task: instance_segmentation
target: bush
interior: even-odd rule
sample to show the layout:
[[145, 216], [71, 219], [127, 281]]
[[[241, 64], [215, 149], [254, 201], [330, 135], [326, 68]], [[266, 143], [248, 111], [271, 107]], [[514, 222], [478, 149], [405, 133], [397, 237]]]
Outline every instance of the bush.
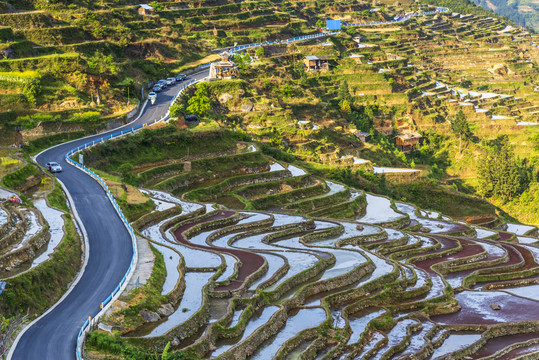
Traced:
[[19, 125], [26, 129], [32, 129], [36, 127], [40, 123], [60, 121], [60, 117], [57, 115], [46, 114], [38, 113], [33, 114], [25, 116], [17, 117], [14, 123], [15, 125]]
[[5, 187], [12, 189], [15, 189], [21, 185], [26, 182], [27, 178], [33, 175], [39, 175], [40, 173], [36, 166], [28, 164], [16, 171], [8, 174], [4, 176], [1, 180], [1, 184]]
[[87, 112], [73, 115], [67, 122], [78, 123], [94, 123], [99, 121], [100, 120], [100, 116], [99, 112], [91, 111]]
[[35, 106], [37, 103], [37, 97], [41, 92], [41, 86], [39, 80], [35, 78], [31, 80], [24, 83], [22, 90], [23, 93], [26, 97], [29, 103]]

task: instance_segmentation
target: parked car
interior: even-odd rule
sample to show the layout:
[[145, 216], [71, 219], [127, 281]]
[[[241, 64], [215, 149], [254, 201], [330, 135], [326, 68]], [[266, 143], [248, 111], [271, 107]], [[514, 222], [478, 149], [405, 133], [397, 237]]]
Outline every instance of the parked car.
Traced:
[[151, 101], [152, 105], [154, 103], [157, 97], [157, 96], [156, 92], [150, 92], [148, 95], [148, 100]]
[[157, 85], [161, 86], [162, 88], [163, 89], [167, 87], [168, 86], [168, 82], [165, 80], [159, 80], [157, 83]]
[[186, 123], [191, 124], [189, 125], [197, 124], [201, 121], [200, 120], [196, 115], [185, 115], [185, 119]]
[[62, 169], [60, 165], [56, 162], [48, 162], [46, 165], [47, 169], [52, 173], [62, 172]]
[[176, 81], [183, 81], [187, 79], [187, 76], [184, 74], [178, 74], [176, 77]]
[[152, 89], [154, 93], [155, 92], [156, 93], [161, 91], [162, 89], [163, 88], [159, 85], [158, 84], [154, 85]]
[[177, 80], [173, 77], [168, 78], [166, 80], [168, 85], [171, 85], [175, 83], [176, 81]]

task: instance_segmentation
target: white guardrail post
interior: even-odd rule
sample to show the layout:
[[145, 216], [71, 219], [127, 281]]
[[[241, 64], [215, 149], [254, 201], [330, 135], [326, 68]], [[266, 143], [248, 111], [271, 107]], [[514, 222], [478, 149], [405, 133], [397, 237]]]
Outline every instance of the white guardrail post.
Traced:
[[[128, 231], [132, 240], [133, 254], [130, 265], [120, 282], [110, 295], [100, 304], [101, 311], [93, 318], [88, 317], [83, 324], [78, 333], [76, 347], [76, 356], [77, 360], [84, 360], [82, 348], [87, 334], [90, 329], [102, 315], [106, 308], [115, 298], [119, 296], [127, 284], [135, 265], [135, 261], [137, 254], [136, 237], [133, 229], [123, 214], [106, 184], [99, 176], [85, 166], [70, 158], [73, 155], [83, 150], [109, 140], [123, 136], [127, 134], [132, 134], [139, 130], [152, 124], [167, 120], [169, 117], [169, 111], [165, 116], [158, 120], [140, 125], [101, 137], [71, 150], [65, 156], [65, 160], [70, 164], [78, 168], [96, 180], [103, 188], [106, 192], [108, 197]], [[179, 90], [170, 103], [171, 107], [180, 95], [187, 87], [202, 81], [206, 81], [207, 77], [197, 80], [192, 80], [186, 84], [182, 85]]]

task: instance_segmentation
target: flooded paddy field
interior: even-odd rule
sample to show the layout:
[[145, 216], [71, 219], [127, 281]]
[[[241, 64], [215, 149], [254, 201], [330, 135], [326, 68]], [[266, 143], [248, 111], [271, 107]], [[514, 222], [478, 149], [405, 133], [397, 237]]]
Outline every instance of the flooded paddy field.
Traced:
[[[64, 211], [55, 207], [64, 208], [66, 202], [59, 184], [54, 184], [54, 177], [32, 175], [28, 181], [22, 185], [19, 191], [7, 189], [0, 187], [0, 280], [17, 276], [30, 270], [49, 260], [66, 235]], [[22, 161], [8, 157], [0, 165], [4, 174], [15, 171], [26, 164]], [[62, 199], [63, 204], [51, 205], [47, 196], [54, 190], [56, 196]]]
[[[539, 276], [536, 228], [509, 224], [493, 230], [454, 220], [440, 213], [393, 201], [384, 197], [351, 190], [336, 182], [326, 182], [324, 191], [309, 189], [311, 196], [276, 201], [289, 192], [296, 196], [298, 189], [266, 174], [279, 173], [295, 186], [309, 176], [303, 168], [273, 162], [263, 177], [269, 177], [271, 185], [264, 189], [265, 179], [250, 185], [238, 180], [238, 186], [227, 183], [226, 191], [217, 192], [213, 189], [225, 186], [218, 182], [196, 188], [195, 193], [207, 191], [219, 205], [189, 201], [187, 196], [173, 195], [164, 191], [145, 190], [156, 204], [152, 220], [138, 230], [163, 254], [165, 274], [159, 288], [161, 296], [165, 296], [157, 310], [148, 311], [160, 315], [157, 322], [142, 321], [137, 330], [123, 333], [140, 341], [173, 342], [175, 351], [190, 351], [201, 358], [234, 359], [430, 359], [453, 357], [455, 359], [493, 357], [493, 359], [510, 353], [533, 353], [537, 344], [529, 343], [539, 331], [539, 301], [537, 280]], [[305, 182], [305, 188], [319, 186], [324, 182]], [[254, 204], [264, 203], [273, 210], [258, 209]], [[222, 198], [233, 195], [234, 200], [227, 204]], [[306, 216], [306, 213], [320, 213], [321, 217]], [[523, 238], [521, 243], [506, 240]], [[246, 200], [237, 194], [251, 196]]]

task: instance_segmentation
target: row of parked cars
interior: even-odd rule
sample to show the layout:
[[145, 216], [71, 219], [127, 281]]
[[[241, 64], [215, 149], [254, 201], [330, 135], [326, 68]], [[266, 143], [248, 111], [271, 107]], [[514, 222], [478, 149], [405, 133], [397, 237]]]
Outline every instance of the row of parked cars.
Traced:
[[171, 77], [166, 79], [160, 80], [153, 86], [152, 90], [153, 91], [148, 94], [148, 98], [151, 102], [153, 105], [157, 97], [157, 93], [161, 91], [167, 87], [174, 84], [176, 82], [188, 80], [188, 77], [184, 74], [179, 74], [175, 77]]
[[154, 85], [153, 90], [155, 92], [159, 92], [162, 90], [178, 81], [183, 81], [188, 79], [186, 75], [182, 74], [180, 74], [175, 77], [171, 77], [166, 79], [160, 80]]

